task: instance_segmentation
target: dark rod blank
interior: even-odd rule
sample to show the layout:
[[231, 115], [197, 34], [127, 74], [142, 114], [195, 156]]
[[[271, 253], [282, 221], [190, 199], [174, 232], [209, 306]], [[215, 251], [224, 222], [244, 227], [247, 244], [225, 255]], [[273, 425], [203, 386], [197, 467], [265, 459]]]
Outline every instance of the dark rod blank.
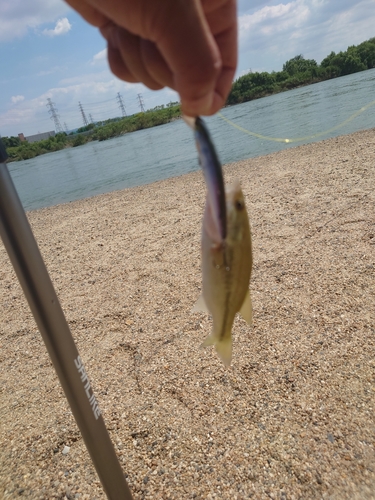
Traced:
[[[107, 496], [111, 500], [133, 500], [106, 428], [85, 370], [43, 260], [8, 170], [5, 163], [0, 163], [0, 234], [46, 346], [64, 391]], [[6, 161], [0, 144], [0, 161]]]

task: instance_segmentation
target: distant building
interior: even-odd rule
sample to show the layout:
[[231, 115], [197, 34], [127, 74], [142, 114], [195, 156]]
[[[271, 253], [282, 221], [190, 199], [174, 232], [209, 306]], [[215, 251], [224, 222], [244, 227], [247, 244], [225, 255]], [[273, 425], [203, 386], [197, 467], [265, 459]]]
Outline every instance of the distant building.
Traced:
[[26, 141], [30, 143], [31, 143], [47, 139], [56, 135], [54, 130], [48, 132], [40, 133], [33, 135], [25, 137], [23, 133], [17, 134], [21, 141], [27, 140]]

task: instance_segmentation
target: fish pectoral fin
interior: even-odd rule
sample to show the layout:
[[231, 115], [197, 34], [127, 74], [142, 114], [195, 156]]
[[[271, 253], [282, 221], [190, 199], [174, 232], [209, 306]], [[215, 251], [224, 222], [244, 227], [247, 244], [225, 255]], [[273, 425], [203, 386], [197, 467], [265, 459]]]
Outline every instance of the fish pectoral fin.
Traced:
[[215, 345], [216, 341], [216, 340], [215, 336], [214, 338], [213, 331], [204, 341], [201, 345], [201, 347], [205, 347], [213, 345]]
[[252, 325], [252, 304], [249, 290], [247, 290], [243, 303], [239, 312], [240, 312], [241, 315], [250, 326]]
[[199, 297], [191, 310], [191, 312], [205, 312], [209, 314], [210, 314], [202, 294]]
[[220, 358], [225, 366], [230, 366], [231, 362], [232, 354], [232, 340], [231, 336], [225, 338], [221, 340], [216, 337], [213, 332], [205, 339], [206, 340], [202, 343], [201, 347], [205, 347], [209, 346], [214, 345], [217, 352]]

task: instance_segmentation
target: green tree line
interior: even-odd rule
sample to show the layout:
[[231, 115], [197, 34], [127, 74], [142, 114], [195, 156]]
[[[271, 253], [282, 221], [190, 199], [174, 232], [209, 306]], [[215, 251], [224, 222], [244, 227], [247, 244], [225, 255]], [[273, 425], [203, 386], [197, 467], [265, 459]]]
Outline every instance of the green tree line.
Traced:
[[[346, 51], [337, 53], [332, 52], [318, 65], [314, 59], [306, 59], [300, 54], [285, 62], [281, 72], [252, 72], [240, 77], [234, 82], [226, 104], [231, 105], [248, 101], [301, 86], [361, 71], [375, 67], [375, 37], [356, 46], [350, 46]], [[21, 142], [18, 137], [2, 137], [10, 159], [15, 161], [28, 159], [39, 155], [69, 147], [74, 147], [82, 145], [91, 140], [97, 140], [101, 141], [127, 133], [167, 123], [181, 116], [180, 104], [175, 102], [167, 105], [158, 106], [143, 113], [139, 113], [128, 117], [112, 119], [85, 126], [70, 134], [61, 133], [47, 139], [33, 143]]]
[[233, 83], [232, 88], [227, 100], [227, 105], [231, 105], [248, 101], [301, 86], [373, 68], [375, 67], [375, 37], [356, 46], [351, 46], [344, 52], [337, 53], [333, 52], [323, 59], [320, 65], [313, 59], [305, 59], [302, 55], [298, 55], [286, 62], [283, 66], [282, 71], [276, 72], [251, 72], [240, 77]]
[[168, 123], [172, 120], [181, 116], [180, 105], [175, 102], [167, 105], [158, 106], [145, 112], [122, 118], [110, 119], [105, 121], [79, 128], [76, 132], [68, 135], [64, 132], [40, 141], [29, 143], [26, 141], [20, 141], [19, 137], [3, 137], [2, 140], [6, 148], [10, 161], [16, 161], [30, 159], [39, 155], [60, 150], [69, 147], [76, 147], [93, 140], [97, 140], [101, 141], [127, 133]]
[[20, 141], [19, 137], [1, 137], [10, 160], [11, 161], [15, 161], [33, 158], [36, 156], [50, 152], [57, 151], [67, 146], [67, 134], [65, 133], [60, 133], [43, 140], [32, 143], [28, 143], [27, 141]]

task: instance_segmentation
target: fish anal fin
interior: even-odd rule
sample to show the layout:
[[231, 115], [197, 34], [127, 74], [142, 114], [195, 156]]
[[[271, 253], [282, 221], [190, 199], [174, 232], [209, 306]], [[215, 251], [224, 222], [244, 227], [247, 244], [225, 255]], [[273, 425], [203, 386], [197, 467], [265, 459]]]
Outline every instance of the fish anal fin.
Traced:
[[251, 326], [252, 324], [252, 305], [251, 301], [250, 292], [251, 291], [247, 290], [243, 303], [239, 312], [245, 321]]
[[201, 294], [194, 305], [191, 311], [192, 312], [207, 312], [205, 313], [211, 314], [210, 313], [205, 302], [203, 295]]

